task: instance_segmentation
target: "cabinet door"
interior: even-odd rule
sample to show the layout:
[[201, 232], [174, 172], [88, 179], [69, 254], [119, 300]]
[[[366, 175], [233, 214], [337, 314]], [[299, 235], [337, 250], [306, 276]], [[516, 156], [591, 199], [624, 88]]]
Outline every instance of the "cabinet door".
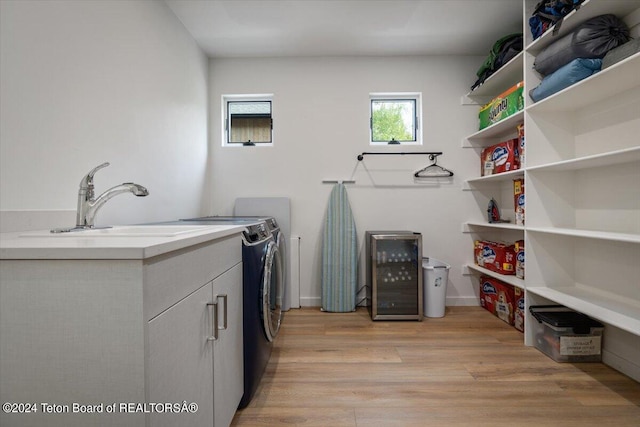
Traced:
[[148, 322], [148, 401], [154, 403], [170, 403], [195, 402], [198, 406], [197, 412], [189, 413], [151, 413], [150, 418], [152, 427], [165, 426], [169, 427], [182, 426], [191, 426], [198, 427], [213, 426], [213, 344], [207, 339], [212, 333], [212, 319], [207, 303], [212, 302], [212, 286], [210, 282]]
[[226, 314], [226, 329], [219, 329], [218, 340], [213, 342], [214, 354], [214, 414], [216, 427], [228, 427], [232, 420], [243, 393], [243, 315], [242, 292], [242, 264], [240, 263], [213, 281], [213, 290], [214, 298], [218, 303], [218, 324], [220, 328], [224, 328]]

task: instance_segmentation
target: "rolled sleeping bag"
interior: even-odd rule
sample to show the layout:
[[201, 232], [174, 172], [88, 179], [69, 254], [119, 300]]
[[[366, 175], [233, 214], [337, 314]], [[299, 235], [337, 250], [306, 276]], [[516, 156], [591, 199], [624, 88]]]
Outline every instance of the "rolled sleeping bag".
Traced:
[[605, 14], [590, 19], [581, 24], [572, 31], [550, 45], [537, 55], [533, 68], [545, 77], [577, 58], [603, 58], [608, 51], [627, 42], [629, 38], [629, 30], [625, 23], [612, 14]]
[[534, 102], [541, 100], [594, 74], [601, 70], [602, 64], [602, 60], [597, 58], [577, 58], [544, 78], [539, 85], [530, 91], [529, 95]]

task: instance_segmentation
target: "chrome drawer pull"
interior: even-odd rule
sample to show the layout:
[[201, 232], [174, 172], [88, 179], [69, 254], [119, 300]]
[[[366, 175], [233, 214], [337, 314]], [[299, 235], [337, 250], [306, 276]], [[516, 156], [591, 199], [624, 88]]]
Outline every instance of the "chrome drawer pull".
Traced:
[[214, 341], [218, 339], [218, 309], [217, 302], [207, 303], [207, 306], [209, 309], [210, 314], [212, 318], [212, 328], [213, 334], [207, 337], [207, 341]]
[[222, 298], [224, 303], [223, 308], [224, 309], [223, 313], [223, 326], [218, 328], [221, 330], [226, 330], [228, 325], [228, 303], [227, 305], [228, 298], [227, 294], [217, 295], [216, 300], [220, 298]]

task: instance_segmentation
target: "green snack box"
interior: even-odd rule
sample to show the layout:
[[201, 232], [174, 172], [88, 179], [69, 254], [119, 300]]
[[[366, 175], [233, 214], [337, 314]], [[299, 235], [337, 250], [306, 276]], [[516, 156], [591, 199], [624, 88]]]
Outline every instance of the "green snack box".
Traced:
[[498, 96], [481, 108], [479, 114], [479, 129], [481, 130], [510, 116], [523, 109], [524, 107], [524, 100], [523, 96], [524, 82], [521, 81]]

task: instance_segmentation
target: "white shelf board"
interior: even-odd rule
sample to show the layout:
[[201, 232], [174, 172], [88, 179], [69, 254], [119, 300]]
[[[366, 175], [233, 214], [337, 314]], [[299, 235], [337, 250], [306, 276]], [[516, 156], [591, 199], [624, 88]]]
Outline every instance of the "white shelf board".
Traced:
[[599, 154], [582, 157], [574, 159], [536, 166], [526, 168], [527, 172], [566, 171], [580, 170], [636, 162], [640, 161], [640, 146]]
[[492, 99], [519, 82], [523, 80], [523, 64], [524, 52], [521, 52], [489, 77], [483, 84], [467, 94], [467, 97], [473, 99], [480, 98], [483, 103], [485, 98]]
[[474, 264], [467, 264], [466, 266], [468, 269], [476, 271], [480, 273], [497, 279], [514, 286], [525, 290], [525, 281], [522, 279], [520, 279], [513, 275], [503, 275], [492, 271]]
[[600, 321], [627, 331], [635, 335], [640, 335], [640, 301], [627, 299], [590, 288], [579, 286], [571, 286], [554, 288], [530, 286], [525, 290], [548, 299], [594, 318]]
[[553, 27], [548, 30], [525, 48], [526, 51], [535, 55], [570, 32], [579, 25], [585, 21], [596, 16], [604, 14], [613, 14], [621, 18], [627, 15], [636, 9], [640, 7], [640, 2], [628, 0], [586, 0], [579, 9], [571, 12], [565, 16], [557, 34], [553, 35]]
[[486, 183], [493, 182], [510, 181], [514, 179], [520, 178], [524, 176], [524, 169], [519, 169], [510, 171], [497, 174], [480, 177], [469, 179], [465, 182], [470, 185]]
[[505, 230], [511, 230], [524, 231], [524, 226], [518, 225], [511, 223], [497, 223], [475, 222], [467, 222], [463, 224], [463, 233], [471, 232], [470, 228], [477, 228], [475, 227], [483, 228], [487, 228]]
[[636, 53], [610, 67], [531, 105], [525, 109], [528, 113], [545, 112], [575, 111], [608, 98], [612, 98], [618, 94], [634, 88], [640, 86], [640, 53]]
[[588, 230], [566, 228], [544, 227], [531, 227], [527, 226], [526, 229], [529, 232], [534, 232], [567, 236], [603, 240], [629, 243], [640, 244], [640, 234]]
[[[484, 139], [497, 137], [511, 133], [516, 133], [516, 126], [524, 121], [524, 109], [510, 116], [467, 137], [467, 140], [471, 142], [476, 142], [481, 141]], [[488, 141], [485, 145], [491, 145], [492, 141]]]

